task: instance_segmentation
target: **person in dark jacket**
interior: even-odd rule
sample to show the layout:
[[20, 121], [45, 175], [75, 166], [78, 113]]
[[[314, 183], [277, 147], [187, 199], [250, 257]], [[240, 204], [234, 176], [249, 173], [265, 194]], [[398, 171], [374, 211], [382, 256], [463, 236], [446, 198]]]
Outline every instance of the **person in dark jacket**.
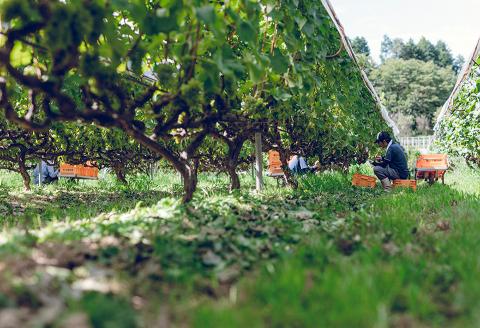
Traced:
[[407, 161], [407, 157], [402, 146], [399, 144], [393, 141], [388, 132], [382, 131], [377, 136], [376, 143], [382, 148], [386, 149], [386, 155], [383, 157], [377, 157], [374, 163], [374, 172], [381, 182], [384, 189], [387, 192], [391, 190], [391, 180], [406, 179], [409, 177], [409, 173]]

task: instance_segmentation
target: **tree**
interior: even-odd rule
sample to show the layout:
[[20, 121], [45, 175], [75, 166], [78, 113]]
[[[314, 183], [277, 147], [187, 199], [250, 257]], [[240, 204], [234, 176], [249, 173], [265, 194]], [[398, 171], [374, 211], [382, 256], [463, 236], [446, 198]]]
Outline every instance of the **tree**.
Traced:
[[[254, 162], [254, 147], [251, 140], [245, 140], [241, 134], [237, 135], [220, 134], [213, 137], [208, 137], [205, 142], [199, 150], [198, 154], [199, 162], [199, 170], [207, 172], [224, 172], [230, 177], [230, 191], [241, 189], [240, 180], [237, 169], [248, 170], [250, 164]], [[247, 134], [250, 138], [253, 135]]]
[[460, 91], [450, 104], [447, 114], [439, 124], [436, 133], [437, 144], [445, 151], [455, 156], [465, 158], [470, 165], [480, 166], [480, 148], [479, 129], [480, 107], [480, 76], [476, 73], [480, 67], [478, 59], [476, 63], [474, 63], [470, 73], [460, 86]]
[[391, 39], [386, 35], [385, 34], [381, 45], [381, 58], [382, 62], [386, 61], [387, 59], [396, 58], [400, 58], [404, 46], [404, 42], [401, 38], [397, 38], [393, 40]]
[[28, 192], [31, 188], [31, 178], [29, 172], [37, 163], [40, 159], [55, 160], [56, 154], [52, 152], [51, 147], [52, 141], [49, 135], [45, 133], [34, 133], [15, 128], [10, 129], [1, 123], [0, 134], [0, 169], [3, 169], [18, 173], [22, 176], [24, 188]]
[[438, 58], [435, 62], [438, 66], [445, 67], [453, 67], [454, 63], [454, 59], [450, 49], [448, 47], [445, 42], [441, 41], [438, 41], [435, 47], [438, 54]]
[[[255, 126], [250, 132], [261, 130], [281, 153], [282, 163], [286, 163], [296, 141], [288, 131], [291, 126], [303, 128], [306, 124], [311, 129], [301, 129], [303, 139], [340, 145], [349, 150], [340, 160], [352, 161], [365, 144], [373, 140], [374, 131], [385, 128], [376, 103], [363, 82], [355, 62], [348, 56], [339, 40], [340, 36], [321, 2], [310, 0], [278, 2], [273, 6], [270, 1], [253, 2], [249, 1], [218, 2], [202, 1], [137, 1], [65, 0], [11, 0], [4, 3], [2, 20], [8, 23], [9, 29], [5, 32], [4, 45], [0, 50], [0, 105], [8, 119], [26, 129], [34, 131], [46, 131], [56, 122], [91, 123], [111, 129], [117, 128], [144, 147], [170, 163], [183, 177], [185, 202], [190, 201], [196, 188], [200, 149], [209, 136], [222, 135], [224, 127], [235, 121]], [[12, 101], [16, 92], [14, 86], [20, 86], [24, 92], [33, 92], [34, 109], [26, 113], [18, 109]], [[324, 148], [325, 156], [336, 158], [337, 149]], [[72, 91], [65, 83], [73, 77], [79, 86]], [[312, 136], [324, 135], [335, 125], [328, 139], [315, 140]], [[244, 131], [244, 126], [231, 131]], [[239, 136], [227, 135], [229, 140]], [[299, 121], [294, 126], [292, 117]]]
[[435, 62], [435, 64], [441, 67], [450, 67], [455, 70], [458, 68], [458, 63], [456, 63], [451, 52], [446, 43], [442, 41], [438, 41], [435, 45], [424, 37], [421, 38], [417, 43], [412, 39], [410, 39], [406, 42], [399, 38], [393, 40], [385, 34], [381, 47], [381, 57], [382, 63], [388, 59], [405, 59], [403, 60], [416, 59], [421, 60], [426, 62], [431, 61]]
[[400, 50], [398, 56], [395, 58], [398, 58], [406, 60], [413, 59], [424, 60], [423, 55], [420, 50], [415, 43], [413, 39], [409, 39], [407, 43], [403, 44], [403, 41], [401, 44]]
[[84, 164], [88, 161], [99, 168], [111, 168], [120, 183], [128, 184], [126, 178], [127, 174], [148, 173], [151, 167], [162, 158], [157, 155], [128, 137], [123, 131], [116, 128], [110, 129], [98, 127], [92, 124], [84, 125], [69, 123], [63, 124], [56, 124], [49, 130], [55, 141], [56, 156], [63, 162], [71, 164]]
[[363, 37], [356, 37], [351, 41], [353, 50], [358, 54], [362, 54], [368, 56], [370, 56], [371, 53], [370, 50], [367, 40]]
[[383, 62], [389, 58], [390, 58], [392, 51], [393, 45], [393, 41], [386, 35], [384, 35], [383, 38], [381, 45], [381, 52], [380, 57], [382, 62]]
[[[428, 40], [424, 37], [422, 37], [419, 41], [416, 46], [419, 54], [420, 55], [418, 59], [428, 62], [428, 61], [432, 61], [436, 62], [438, 58], [439, 55], [437, 50], [435, 46]], [[410, 58], [405, 58], [408, 59], [412, 59]]]
[[[195, 153], [222, 113], [228, 110], [227, 87], [231, 86], [235, 75], [244, 74], [247, 66], [258, 73], [254, 56], [240, 58], [225, 41], [228, 35], [226, 30], [238, 25], [239, 42], [252, 43], [257, 40], [260, 7], [256, 5], [245, 6], [245, 15], [257, 23], [257, 27], [240, 19], [240, 10], [231, 10], [227, 23], [217, 17], [221, 6], [213, 7], [205, 3], [202, 7], [184, 6], [182, 2], [169, 3], [167, 8], [139, 2], [105, 4], [101, 1], [42, 1], [25, 6], [25, 1], [8, 1], [3, 10], [5, 21], [12, 23], [1, 58], [10, 82], [14, 79], [27, 89], [38, 90], [38, 110], [32, 118], [20, 117], [9, 101], [4, 102], [7, 116], [27, 129], [46, 130], [53, 121], [73, 121], [94, 122], [105, 127], [117, 127], [146, 147], [169, 161], [183, 176], [186, 202], [191, 199], [197, 180], [193, 159]], [[33, 36], [38, 41], [26, 51], [43, 67], [42, 74], [50, 77], [48, 82], [25, 73], [22, 68], [9, 61], [16, 45], [21, 46], [22, 40]], [[142, 88], [122, 75], [127, 67], [137, 74], [141, 74], [146, 64], [154, 73], [159, 82]], [[73, 73], [79, 75], [81, 98], [64, 91], [64, 80]], [[3, 81], [2, 88], [3, 101], [10, 95], [8, 84]], [[58, 34], [59, 26], [70, 33]], [[197, 60], [200, 50], [205, 60]], [[185, 21], [179, 17], [189, 17]]]
[[[372, 79], [376, 87], [379, 91], [387, 108], [393, 113], [401, 113], [411, 117], [411, 126], [414, 132], [426, 133], [430, 130], [435, 113], [440, 106], [442, 106], [448, 97], [455, 79], [455, 75], [451, 69], [440, 67], [431, 62], [425, 62], [413, 59], [408, 60], [396, 59], [390, 59], [372, 73]], [[427, 120], [429, 129], [422, 131], [417, 131], [417, 118], [423, 117]]]
[[462, 55], [458, 55], [454, 60], [453, 69], [457, 75], [458, 75], [465, 64], [465, 59]]

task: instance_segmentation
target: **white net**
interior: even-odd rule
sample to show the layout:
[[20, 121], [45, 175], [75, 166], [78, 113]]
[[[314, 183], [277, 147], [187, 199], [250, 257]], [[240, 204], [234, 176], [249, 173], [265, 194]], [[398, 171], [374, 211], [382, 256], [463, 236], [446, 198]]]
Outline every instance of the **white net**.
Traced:
[[450, 113], [453, 103], [453, 102], [464, 83], [468, 78], [471, 72], [473, 67], [480, 55], [480, 37], [470, 59], [466, 62], [459, 75], [456, 83], [451, 94], [448, 99], [443, 106], [441, 111], [437, 119], [436, 126], [435, 124], [434, 130], [437, 131], [441, 123], [446, 116]]
[[322, 0], [322, 3], [335, 25], [341, 37], [342, 44], [349, 55], [354, 62], [357, 66], [360, 72], [365, 85], [368, 89], [377, 104], [383, 118], [387, 124], [392, 130], [395, 136], [398, 138], [400, 132], [395, 122], [390, 118], [389, 113], [385, 106], [382, 103], [380, 98], [374, 88], [371, 82], [359, 64], [350, 42], [346, 35], [345, 31], [334, 10], [329, 0]]

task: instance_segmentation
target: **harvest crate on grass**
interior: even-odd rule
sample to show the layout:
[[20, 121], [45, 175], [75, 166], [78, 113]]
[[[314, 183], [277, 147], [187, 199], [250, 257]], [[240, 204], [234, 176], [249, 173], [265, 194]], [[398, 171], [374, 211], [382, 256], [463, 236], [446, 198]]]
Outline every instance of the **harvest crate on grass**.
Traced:
[[352, 180], [352, 185], [355, 186], [360, 187], [375, 188], [377, 178], [372, 176], [362, 175], [357, 173], [353, 175]]
[[281, 180], [285, 186], [286, 183], [285, 176], [280, 158], [280, 154], [277, 151], [271, 150], [268, 153], [268, 165], [267, 176], [275, 178], [277, 182], [277, 186], [281, 185], [279, 184]]
[[272, 150], [268, 152], [268, 167], [267, 176], [274, 177], [283, 177], [284, 173], [282, 168], [282, 164], [280, 158], [280, 154], [276, 151]]
[[447, 154], [427, 154], [425, 155], [420, 155], [417, 159], [415, 169], [415, 179], [422, 179], [427, 180], [431, 185], [440, 178], [444, 184], [444, 177], [445, 173], [449, 166]]
[[94, 179], [94, 180], [98, 179], [98, 173], [99, 171], [97, 167], [86, 165], [72, 165], [64, 163], [60, 165], [60, 172], [59, 177], [71, 178], [84, 179]]
[[393, 187], [396, 188], [410, 188], [416, 191], [417, 187], [417, 185], [416, 180], [404, 180], [398, 179], [393, 181]]

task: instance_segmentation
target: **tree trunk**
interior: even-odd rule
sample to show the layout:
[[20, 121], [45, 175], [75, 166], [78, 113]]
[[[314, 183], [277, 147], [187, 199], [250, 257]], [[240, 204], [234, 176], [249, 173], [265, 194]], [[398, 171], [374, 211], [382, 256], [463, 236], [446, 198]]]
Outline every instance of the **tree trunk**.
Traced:
[[281, 159], [284, 175], [285, 175], [285, 179], [288, 185], [294, 189], [298, 189], [298, 183], [294, 176], [292, 174], [288, 167], [288, 156], [285, 150], [281, 149], [279, 149], [280, 161]]
[[298, 184], [295, 178], [290, 171], [288, 167], [288, 163], [289, 159], [287, 151], [283, 146], [278, 125], [278, 123], [274, 123], [273, 130], [273, 137], [274, 143], [278, 146], [277, 151], [279, 152], [280, 158], [282, 165], [285, 178], [286, 181], [289, 186], [295, 189], [298, 188]]
[[236, 171], [235, 166], [231, 166], [229, 165], [227, 169], [228, 173], [230, 177], [230, 191], [238, 190], [241, 188], [240, 181], [239, 177]]
[[127, 123], [121, 126], [124, 131], [138, 142], [164, 158], [166, 160], [180, 173], [183, 179], [184, 189], [183, 203], [187, 203], [193, 198], [193, 194], [196, 189], [197, 183], [197, 170], [195, 166], [191, 164], [191, 160], [189, 160], [195, 152], [201, 145], [207, 134], [205, 130], [196, 137], [183, 153], [184, 153], [180, 158], [172, 151], [162, 146], [158, 143], [132, 127]]
[[[19, 164], [19, 171], [22, 177], [25, 191], [30, 191], [31, 189], [30, 182], [31, 184], [31, 179], [25, 164], [23, 161], [21, 161], [17, 164]], [[39, 173], [39, 178], [40, 180], [41, 176]]]
[[226, 164], [227, 168], [227, 173], [229, 174], [231, 183], [230, 187], [230, 191], [237, 190], [241, 189], [240, 181], [239, 177], [236, 171], [238, 164], [238, 159], [240, 155], [241, 150], [245, 141], [242, 137], [228, 144], [228, 159]]
[[187, 164], [186, 163], [184, 167], [180, 172], [182, 176], [184, 188], [184, 194], [182, 199], [183, 203], [187, 203], [191, 201], [193, 197], [193, 195], [196, 189], [198, 180], [197, 179], [197, 171], [195, 167], [191, 165]]
[[125, 185], [129, 184], [128, 183], [125, 176], [124, 167], [123, 167], [120, 165], [114, 165], [113, 168], [114, 171], [117, 179], [120, 182]]

